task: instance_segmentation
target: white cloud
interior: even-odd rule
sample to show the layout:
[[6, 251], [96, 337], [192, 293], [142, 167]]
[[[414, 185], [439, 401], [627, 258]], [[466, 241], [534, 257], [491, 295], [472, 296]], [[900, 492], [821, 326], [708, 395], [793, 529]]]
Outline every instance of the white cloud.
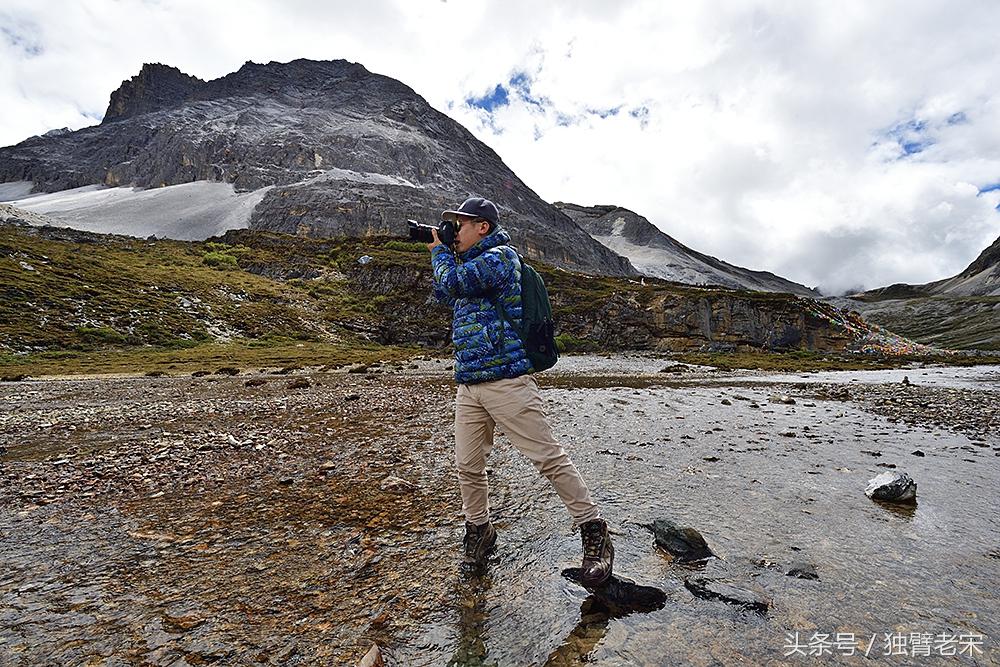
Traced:
[[[979, 194], [978, 188], [1000, 181], [1000, 57], [990, 26], [1000, 20], [1000, 5], [979, 2], [701, 3], [619, 2], [325, 2], [115, 2], [107, 0], [49, 3], [9, 0], [0, 11], [0, 88], [4, 96], [0, 145], [57, 127], [80, 127], [103, 115], [110, 92], [147, 62], [165, 62], [201, 78], [215, 78], [238, 68], [245, 61], [346, 58], [403, 81], [493, 147], [525, 182], [547, 200], [619, 204], [640, 212], [683, 243], [732, 262], [831, 289], [933, 280], [957, 273], [1000, 233], [997, 192]], [[465, 102], [493, 91], [498, 84], [510, 88], [509, 103], [488, 113]], [[530, 79], [527, 98], [508, 84], [517, 72]]]

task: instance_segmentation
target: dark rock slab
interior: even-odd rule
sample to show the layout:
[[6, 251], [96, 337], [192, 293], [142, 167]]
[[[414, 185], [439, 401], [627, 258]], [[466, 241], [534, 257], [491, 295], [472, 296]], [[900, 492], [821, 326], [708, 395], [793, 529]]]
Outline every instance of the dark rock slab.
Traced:
[[719, 601], [754, 612], [762, 614], [768, 610], [770, 603], [762, 594], [739, 586], [727, 580], [708, 577], [689, 577], [684, 580], [685, 587], [697, 597], [707, 600]]

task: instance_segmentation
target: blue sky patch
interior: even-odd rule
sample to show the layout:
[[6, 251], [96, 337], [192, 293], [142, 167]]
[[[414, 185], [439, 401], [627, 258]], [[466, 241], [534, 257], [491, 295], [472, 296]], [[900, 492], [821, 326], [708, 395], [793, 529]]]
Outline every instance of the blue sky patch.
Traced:
[[907, 121], [898, 123], [885, 132], [885, 136], [896, 143], [902, 151], [901, 159], [922, 152], [936, 142], [927, 133], [928, 125], [926, 121], [915, 118]]
[[617, 115], [622, 108], [623, 104], [618, 106], [606, 109], [588, 108], [587, 113], [592, 115], [596, 115], [603, 119], [608, 117]]
[[964, 112], [960, 111], [949, 116], [946, 122], [949, 125], [955, 125], [969, 123], [968, 118]]
[[492, 91], [480, 97], [467, 97], [466, 102], [468, 105], [486, 110], [488, 112], [492, 112], [495, 108], [509, 104], [509, 99], [508, 90], [503, 86], [498, 84]]
[[29, 57], [35, 57], [41, 55], [44, 50], [39, 42], [29, 36], [22, 34], [7, 26], [0, 26], [0, 33], [8, 43]]
[[644, 106], [641, 106], [630, 109], [628, 113], [630, 116], [640, 121], [640, 127], [644, 128], [647, 126], [650, 114], [648, 107]]

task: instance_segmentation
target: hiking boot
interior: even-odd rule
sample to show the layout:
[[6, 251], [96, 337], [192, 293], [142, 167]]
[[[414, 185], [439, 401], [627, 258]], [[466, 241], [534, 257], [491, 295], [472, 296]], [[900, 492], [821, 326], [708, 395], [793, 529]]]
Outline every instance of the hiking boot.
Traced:
[[465, 525], [466, 531], [463, 541], [465, 553], [463, 563], [470, 565], [480, 565], [484, 564], [489, 553], [494, 550], [497, 538], [497, 534], [491, 522], [487, 522], [479, 526], [467, 521]]
[[602, 519], [594, 519], [580, 525], [584, 556], [581, 571], [581, 582], [586, 587], [592, 588], [601, 586], [609, 579], [612, 573], [614, 556], [614, 550], [606, 522]]

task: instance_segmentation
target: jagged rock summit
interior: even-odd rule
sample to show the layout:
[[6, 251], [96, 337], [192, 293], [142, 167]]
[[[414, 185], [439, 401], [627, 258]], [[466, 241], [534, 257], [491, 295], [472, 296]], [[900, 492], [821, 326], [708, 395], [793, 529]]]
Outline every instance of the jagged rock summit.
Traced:
[[[504, 222], [524, 255], [567, 268], [610, 275], [636, 275], [630, 263], [598, 242], [552, 205], [543, 201], [506, 166], [497, 154], [454, 120], [436, 110], [405, 84], [346, 61], [296, 60], [288, 63], [246, 64], [234, 73], [206, 82], [163, 64], [148, 64], [112, 93], [103, 123], [70, 133], [33, 137], [12, 147], [0, 148], [0, 183], [31, 181], [33, 192], [55, 192], [88, 186], [161, 188], [203, 180], [229, 184], [237, 193], [252, 191], [261, 195], [241, 226], [311, 236], [405, 234], [407, 217], [435, 221], [441, 212], [473, 193], [491, 198], [499, 205]], [[196, 211], [173, 225], [203, 226]], [[100, 204], [94, 203], [91, 217], [100, 221]], [[218, 230], [207, 224], [205, 237]], [[54, 205], [43, 212], [58, 216]]]
[[628, 258], [637, 269], [645, 275], [688, 284], [703, 285], [718, 285], [727, 288], [789, 293], [816, 298], [821, 295], [814, 290], [768, 272], [745, 269], [693, 250], [661, 231], [644, 217], [626, 208], [602, 205], [586, 207], [570, 203], [556, 202], [555, 206], [574, 220], [597, 240], [615, 252]]

